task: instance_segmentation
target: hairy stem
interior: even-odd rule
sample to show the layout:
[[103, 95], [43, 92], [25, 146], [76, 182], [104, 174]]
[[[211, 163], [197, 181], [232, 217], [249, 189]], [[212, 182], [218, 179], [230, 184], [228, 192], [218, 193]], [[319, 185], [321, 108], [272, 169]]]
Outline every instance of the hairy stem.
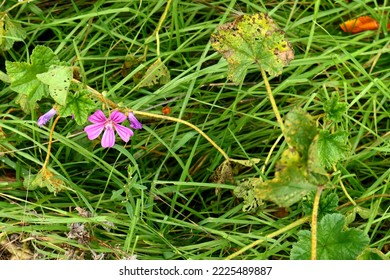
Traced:
[[320, 199], [321, 193], [323, 189], [323, 186], [319, 186], [317, 189], [313, 204], [312, 216], [311, 227], [311, 233], [312, 231], [311, 238], [311, 260], [316, 260], [317, 258], [317, 234], [318, 216], [318, 212]]
[[43, 165], [42, 169], [46, 169], [47, 166], [50, 158], [51, 150], [52, 139], [53, 137], [54, 129], [57, 123], [60, 118], [59, 114], [54, 121], [50, 131], [48, 145], [47, 152], [44, 164]]

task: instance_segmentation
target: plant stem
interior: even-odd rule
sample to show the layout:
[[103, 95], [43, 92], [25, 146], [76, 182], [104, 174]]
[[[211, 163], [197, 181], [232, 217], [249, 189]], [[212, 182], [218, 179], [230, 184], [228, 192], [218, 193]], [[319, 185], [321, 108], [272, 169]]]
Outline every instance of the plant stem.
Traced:
[[168, 0], [164, 11], [159, 21], [158, 25], [155, 30], [156, 40], [157, 47], [156, 51], [158, 58], [160, 55], [160, 47], [159, 32], [165, 19], [171, 4], [172, 0]]
[[264, 69], [263, 68], [259, 66], [261, 72], [265, 85], [268, 96], [269, 99], [277, 120], [284, 136], [285, 136], [285, 129], [283, 121], [280, 114], [275, 100], [273, 96], [272, 90], [269, 83], [267, 76]]
[[155, 114], [142, 111], [130, 110], [136, 115], [140, 115], [142, 116], [154, 118], [168, 120], [184, 124], [190, 127], [196, 131], [200, 134], [213, 146], [219, 151], [226, 160], [230, 160], [230, 157], [205, 133], [200, 129], [191, 123], [184, 120], [173, 117], [169, 117], [169, 116]]
[[[339, 179], [340, 185], [344, 193], [348, 199], [352, 204], [352, 205], [356, 206], [357, 205], [356, 203], [349, 194], [344, 185], [341, 179]], [[336, 171], [336, 168], [333, 169]]]
[[311, 260], [316, 260], [317, 258], [317, 234], [318, 216], [318, 212], [320, 199], [321, 193], [324, 187], [320, 185], [317, 189], [313, 204], [312, 216], [311, 229]]
[[58, 121], [60, 117], [59, 114], [54, 121], [50, 131], [48, 144], [47, 153], [44, 164], [43, 165], [42, 169], [46, 169], [47, 165], [48, 164], [51, 152], [51, 147], [53, 135], [55, 126]]

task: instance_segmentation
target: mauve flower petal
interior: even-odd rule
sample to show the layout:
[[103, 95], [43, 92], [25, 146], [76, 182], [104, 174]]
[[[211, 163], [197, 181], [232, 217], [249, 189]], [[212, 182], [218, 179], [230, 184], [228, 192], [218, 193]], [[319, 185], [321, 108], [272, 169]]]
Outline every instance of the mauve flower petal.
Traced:
[[53, 107], [52, 109], [45, 113], [44, 115], [40, 116], [37, 122], [38, 126], [41, 127], [47, 123], [56, 113], [56, 111]]
[[87, 133], [88, 137], [89, 140], [93, 140], [95, 139], [100, 135], [103, 130], [105, 126], [105, 124], [103, 123], [98, 123], [90, 125], [89, 125], [84, 128], [84, 131]]
[[142, 129], [142, 125], [138, 120], [133, 113], [129, 113], [128, 116], [128, 118], [130, 122], [130, 127], [134, 129]]
[[126, 116], [122, 113], [116, 110], [111, 113], [110, 118], [114, 123], [122, 123], [126, 118]]
[[115, 130], [116, 130], [118, 134], [124, 142], [128, 142], [129, 140], [133, 135], [134, 134], [132, 130], [124, 126], [118, 124], [114, 124]]
[[95, 113], [88, 117], [88, 120], [93, 123], [104, 123], [108, 120], [107, 119], [104, 114], [101, 110], [97, 110]]
[[115, 134], [113, 128], [109, 126], [108, 125], [105, 131], [104, 130], [103, 136], [101, 142], [102, 147], [105, 148], [109, 147], [110, 148], [114, 146], [115, 142]]

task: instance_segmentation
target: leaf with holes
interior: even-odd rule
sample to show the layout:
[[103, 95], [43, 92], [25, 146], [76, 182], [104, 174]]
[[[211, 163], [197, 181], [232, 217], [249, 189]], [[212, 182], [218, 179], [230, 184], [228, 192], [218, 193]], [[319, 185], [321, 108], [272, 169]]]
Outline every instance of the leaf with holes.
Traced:
[[49, 92], [51, 97], [59, 104], [65, 106], [69, 88], [73, 75], [73, 68], [68, 66], [59, 66], [55, 65], [50, 67], [48, 72], [42, 73], [36, 75], [39, 80], [43, 83], [49, 85]]
[[228, 78], [237, 83], [243, 82], [247, 71], [250, 66], [255, 63], [273, 76], [278, 75], [282, 72], [283, 67], [289, 64], [294, 57], [294, 53], [290, 43], [286, 40], [284, 32], [278, 27], [271, 17], [263, 13], [258, 13], [251, 15], [242, 15], [236, 18], [233, 22], [227, 23], [218, 27], [217, 32], [211, 35], [211, 46], [225, 58], [229, 65], [228, 74]]

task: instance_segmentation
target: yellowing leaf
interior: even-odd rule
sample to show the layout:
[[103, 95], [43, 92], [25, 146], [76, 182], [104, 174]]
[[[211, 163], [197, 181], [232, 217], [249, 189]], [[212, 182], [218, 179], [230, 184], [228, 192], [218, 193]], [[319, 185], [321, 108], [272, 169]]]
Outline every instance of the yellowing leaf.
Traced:
[[231, 163], [229, 160], [225, 160], [214, 172], [210, 179], [212, 181], [215, 183], [224, 183], [227, 181], [234, 183], [234, 179], [233, 172], [232, 168]]
[[29, 180], [29, 184], [30, 183], [32, 188], [41, 187], [41, 188], [46, 187], [49, 191], [54, 193], [55, 195], [60, 191], [67, 189], [67, 188], [64, 182], [56, 176], [50, 171], [45, 168], [40, 170], [38, 174]]
[[233, 22], [222, 25], [218, 27], [217, 32], [211, 35], [211, 46], [226, 59], [229, 65], [228, 74], [228, 78], [233, 81], [239, 83], [244, 80], [247, 70], [251, 65], [255, 63], [273, 76], [278, 75], [282, 72], [282, 68], [287, 65], [294, 57], [294, 53], [290, 43], [285, 38], [284, 33], [268, 15], [263, 13], [259, 13], [252, 15], [243, 15], [236, 18]]
[[317, 129], [314, 121], [310, 115], [306, 111], [302, 109], [294, 109], [287, 114], [285, 122], [285, 128], [286, 140], [290, 146], [297, 150], [306, 160], [309, 147], [313, 139], [317, 133]]
[[163, 62], [159, 59], [158, 59], [148, 68], [144, 75], [139, 84], [139, 87], [152, 87], [156, 85], [163, 85], [169, 82], [170, 80], [170, 73], [168, 69]]
[[290, 150], [285, 150], [280, 161], [277, 163], [277, 172], [275, 172], [275, 178], [271, 180], [268, 180], [261, 184], [256, 189], [256, 195], [258, 199], [269, 200], [273, 201], [280, 207], [287, 207], [299, 201], [304, 196], [316, 189], [317, 186], [308, 181], [306, 177], [305, 166], [297, 152]]
[[26, 33], [24, 29], [20, 26], [20, 24], [11, 19], [7, 14], [1, 13], [0, 14], [0, 45], [3, 50], [7, 50], [11, 48], [16, 41], [24, 41], [22, 40], [26, 38]]
[[287, 207], [299, 201], [304, 196], [316, 189], [316, 186], [307, 179], [306, 165], [297, 151], [288, 149], [283, 152], [282, 157], [278, 162], [276, 168], [277, 170], [273, 179], [265, 181], [257, 178], [250, 179], [243, 182], [238, 186], [235, 192], [238, 196], [244, 198], [244, 209], [250, 209], [254, 208], [254, 205], [260, 205], [263, 200], [272, 201], [281, 207]]

